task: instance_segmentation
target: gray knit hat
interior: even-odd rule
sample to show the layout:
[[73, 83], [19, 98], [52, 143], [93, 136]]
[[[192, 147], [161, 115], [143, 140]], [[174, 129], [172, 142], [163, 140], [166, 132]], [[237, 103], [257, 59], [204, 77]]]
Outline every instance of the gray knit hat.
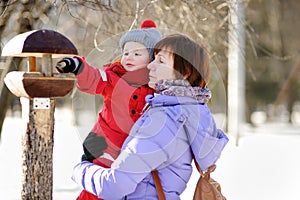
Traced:
[[123, 50], [125, 43], [131, 41], [138, 42], [146, 46], [148, 50], [150, 59], [152, 61], [154, 57], [153, 53], [153, 49], [155, 45], [162, 37], [161, 33], [156, 28], [156, 24], [151, 20], [146, 20], [141, 24], [140, 29], [137, 29], [131, 30], [124, 34], [121, 38], [119, 42], [120, 48]]

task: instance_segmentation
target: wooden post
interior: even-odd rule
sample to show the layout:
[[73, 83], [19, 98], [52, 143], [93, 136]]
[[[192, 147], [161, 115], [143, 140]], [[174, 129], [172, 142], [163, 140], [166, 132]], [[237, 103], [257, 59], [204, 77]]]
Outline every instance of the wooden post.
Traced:
[[[23, 179], [21, 196], [23, 200], [32, 199], [47, 199], [52, 200], [53, 184], [52, 185], [53, 175], [53, 162], [52, 164], [53, 156], [54, 134], [54, 122], [55, 100], [54, 98], [29, 98], [29, 101], [22, 102], [22, 111], [28, 113], [29, 118], [28, 119], [26, 132], [22, 139], [23, 156], [22, 154], [23, 161], [22, 163]], [[42, 57], [42, 72], [47, 76], [52, 76], [52, 65], [51, 55], [47, 54]], [[36, 67], [36, 59], [30, 58], [28, 64], [29, 64], [28, 68], [32, 70]], [[30, 105], [23, 105], [27, 102]]]
[[28, 57], [28, 72], [36, 72], [37, 71], [36, 66], [36, 57], [32, 56]]
[[23, 152], [22, 159], [23, 179], [21, 196], [23, 200], [34, 199], [43, 199], [52, 200], [53, 184], [53, 156], [54, 134], [54, 122], [55, 100], [52, 98], [30, 98], [28, 102], [30, 106], [25, 105], [23, 100], [22, 110], [28, 108], [29, 117], [28, 119], [26, 132], [22, 139], [22, 143]]
[[42, 71], [45, 75], [46, 76], [50, 77], [51, 75], [52, 77], [52, 58], [51, 54], [44, 54], [42, 57]]
[[[54, 125], [55, 97], [61, 97], [66, 95], [73, 89], [75, 78], [73, 74], [54, 74], [52, 70], [53, 69], [52, 56], [64, 56], [77, 54], [77, 50], [69, 40], [57, 32], [49, 30], [42, 30], [38, 31], [32, 31], [18, 35], [6, 44], [2, 52], [2, 56], [15, 56], [28, 57], [28, 72], [11, 72], [6, 75], [5, 82], [7, 86], [13, 93], [21, 98], [23, 120], [25, 117], [27, 125], [26, 132], [22, 140], [23, 154], [23, 161], [22, 165], [23, 171], [23, 178], [21, 196], [23, 200], [52, 200], [53, 186], [53, 158], [54, 136]], [[36, 56], [42, 57], [42, 72], [36, 72]], [[17, 45], [23, 45], [21, 48]]]

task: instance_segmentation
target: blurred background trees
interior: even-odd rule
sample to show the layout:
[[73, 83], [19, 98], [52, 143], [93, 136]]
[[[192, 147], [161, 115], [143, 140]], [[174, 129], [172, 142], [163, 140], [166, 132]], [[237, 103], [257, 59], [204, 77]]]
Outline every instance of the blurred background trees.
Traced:
[[[31, 0], [1, 0], [0, 5], [0, 28], [1, 50], [8, 40], [21, 33], [36, 29], [50, 29], [60, 32], [69, 38], [77, 47], [80, 55], [88, 57], [93, 50], [104, 41], [132, 28], [138, 28], [143, 19], [151, 19], [155, 21], [160, 29], [171, 30], [187, 34], [197, 41], [205, 43], [208, 48], [217, 76], [211, 83], [213, 90], [213, 112], [226, 112], [226, 99], [221, 90], [226, 90], [227, 79], [228, 24], [228, 0], [94, 0], [41, 0], [37, 1]], [[249, 123], [252, 112], [265, 111], [268, 115], [268, 119], [273, 121], [278, 110], [282, 109], [291, 113], [294, 105], [300, 99], [298, 74], [299, 70], [300, 24], [300, 5], [297, 0], [244, 0], [246, 19], [245, 23], [246, 39], [246, 118]], [[5, 73], [10, 70], [23, 70], [26, 64], [18, 59], [9, 59], [1, 57], [0, 64], [1, 81], [0, 85], [1, 93], [0, 97], [1, 115], [5, 116], [6, 108], [19, 107], [16, 98], [11, 96], [10, 92], [5, 92], [5, 86], [2, 79]], [[70, 102], [70, 96], [58, 101], [58, 103]], [[83, 109], [86, 104], [80, 103]], [[114, 46], [118, 48], [117, 41]], [[214, 88], [216, 84], [220, 85]], [[107, 61], [103, 60], [98, 63]]]
[[[299, 101], [299, 80], [296, 75], [299, 74], [299, 48], [300, 42], [299, 37], [300, 13], [296, 11], [299, 10], [300, 6], [297, 1], [289, 0], [270, 0], [268, 1], [250, 1], [246, 12], [247, 16], [247, 21], [248, 31], [246, 55], [247, 83], [247, 103], [250, 111], [254, 111], [260, 109], [267, 109], [268, 115], [277, 114], [281, 115], [279, 111], [282, 106], [286, 107], [287, 111], [291, 113], [294, 105]], [[275, 109], [269, 109], [271, 104], [274, 104]]]

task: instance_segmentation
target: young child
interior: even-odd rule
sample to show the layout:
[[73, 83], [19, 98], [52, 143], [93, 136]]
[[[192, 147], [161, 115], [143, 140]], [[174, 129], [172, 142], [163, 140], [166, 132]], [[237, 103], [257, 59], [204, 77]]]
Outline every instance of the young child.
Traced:
[[[141, 29], [132, 30], [124, 34], [119, 41], [120, 48], [122, 49], [122, 55], [121, 60], [104, 66], [104, 71], [95, 68], [91, 66], [85, 61], [84, 57], [77, 56], [65, 58], [58, 62], [56, 67], [58, 71], [64, 73], [71, 72], [75, 74], [77, 79], [77, 86], [80, 91], [95, 95], [102, 95], [104, 99], [103, 108], [98, 117], [98, 120], [88, 135], [83, 143], [84, 153], [82, 160], [87, 160], [101, 166], [109, 168], [114, 160], [119, 154], [122, 145], [135, 121], [141, 116], [143, 108], [145, 104], [145, 96], [149, 94], [153, 94], [154, 90], [147, 85], [149, 80], [147, 65], [154, 59], [153, 52], [153, 48], [157, 42], [162, 38], [161, 34], [156, 28], [156, 24], [151, 20], [146, 20], [141, 25]], [[99, 199], [95, 196], [83, 190], [77, 200], [92, 199]]]

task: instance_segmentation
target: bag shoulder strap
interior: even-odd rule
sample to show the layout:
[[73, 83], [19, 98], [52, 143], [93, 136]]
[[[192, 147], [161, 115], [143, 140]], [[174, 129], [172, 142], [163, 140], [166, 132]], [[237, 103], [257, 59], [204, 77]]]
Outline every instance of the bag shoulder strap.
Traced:
[[[204, 173], [200, 167], [200, 166], [197, 162], [195, 158], [195, 156], [191, 148], [192, 156], [192, 157], [194, 161], [196, 167], [201, 176], [203, 177], [207, 174], [210, 174], [210, 172], [213, 172], [216, 167], [215, 165], [210, 166], [208, 169], [206, 173]], [[187, 136], [188, 140], [190, 140], [188, 133], [188, 132], [187, 128], [185, 124], [183, 124], [183, 129], [184, 129]]]
[[[151, 172], [154, 179], [154, 181], [159, 200], [166, 200], [165, 195], [163, 191], [159, 176], [157, 170], [154, 170]], [[209, 167], [207, 171], [207, 172], [204, 173], [201, 169], [199, 165], [196, 160], [194, 155], [192, 151], [192, 153], [193, 159], [196, 167], [201, 176], [203, 177], [208, 175], [215, 170], [216, 166], [215, 164]], [[187, 131], [185, 125], [183, 127], [187, 133]], [[187, 136], [188, 138], [188, 135]]]
[[[152, 170], [154, 171], [151, 171], [154, 181], [156, 189], [158, 196], [158, 200], [166, 200], [166, 198], [164, 192], [162, 188], [161, 182], [159, 177], [158, 174], [157, 170]], [[196, 158], [193, 158], [194, 160], [195, 165], [198, 171], [203, 178], [206, 175], [208, 175], [215, 170], [216, 166], [217, 165], [213, 165], [209, 167], [206, 173], [204, 173], [201, 169], [199, 165], [195, 159]]]
[[201, 169], [199, 165], [194, 157], [194, 156], [193, 154], [193, 159], [196, 167], [201, 176], [203, 177], [208, 174], [209, 174], [215, 170], [216, 169], [216, 165], [214, 164], [209, 167], [208, 168], [206, 172], [204, 173]]
[[153, 177], [156, 189], [158, 195], [158, 199], [161, 200], [166, 200], [165, 195], [163, 191], [159, 176], [158, 177], [158, 173], [157, 170], [154, 170], [151, 172]]

